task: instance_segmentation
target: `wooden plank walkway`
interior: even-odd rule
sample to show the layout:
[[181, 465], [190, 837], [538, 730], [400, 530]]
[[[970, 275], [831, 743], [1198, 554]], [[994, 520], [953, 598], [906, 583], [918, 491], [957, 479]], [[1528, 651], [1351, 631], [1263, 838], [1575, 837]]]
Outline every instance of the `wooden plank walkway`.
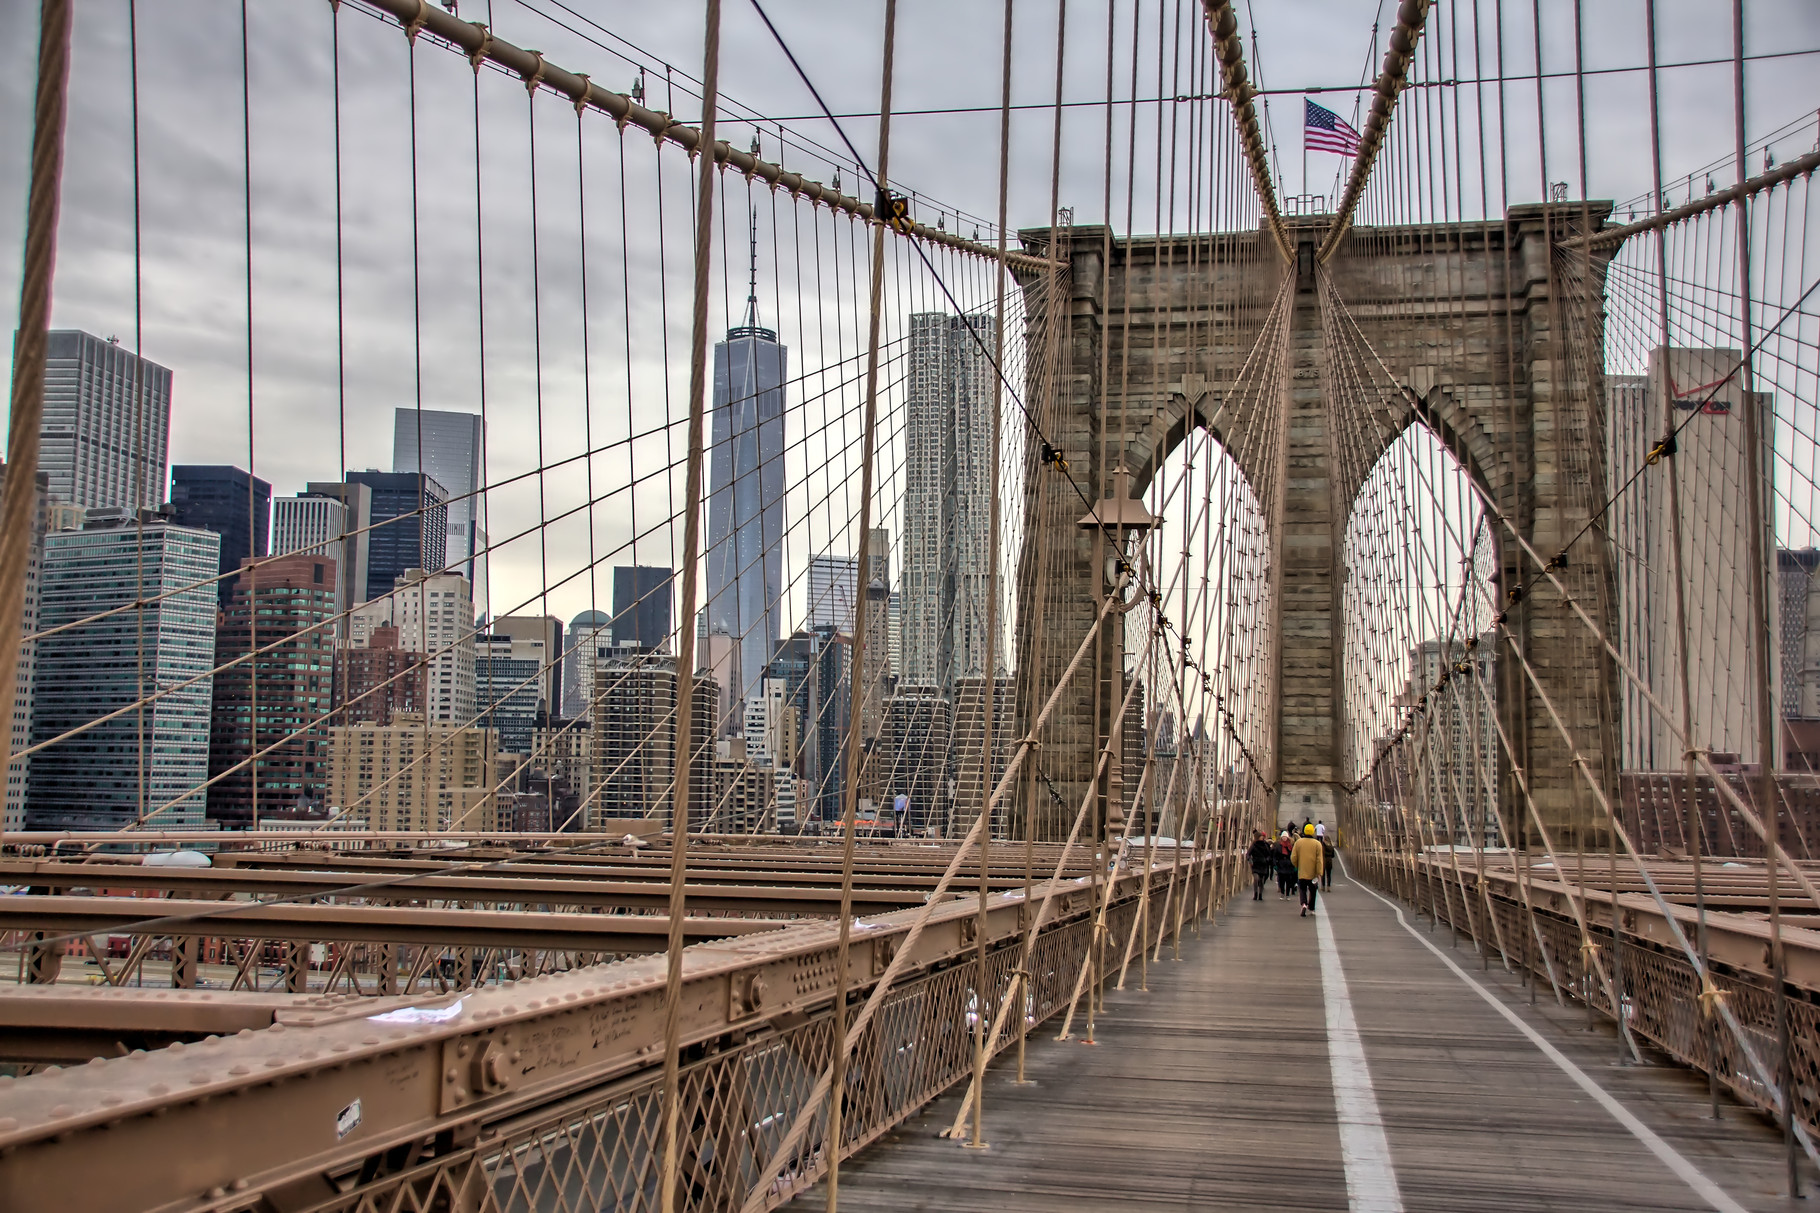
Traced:
[[[1026, 1210], [1346, 1210], [1349, 1202], [1332, 1077], [1316, 925], [1271, 890], [1261, 904], [1242, 894], [1201, 937], [1183, 941], [1183, 962], [1151, 966], [1149, 993], [1138, 992], [1135, 962], [1127, 991], [1110, 993], [1095, 1045], [1053, 1041], [1054, 1023], [1031, 1043], [1027, 1069], [1033, 1085], [1016, 1087], [1014, 1058], [996, 1064], [987, 1082], [987, 1151], [970, 1151], [935, 1135], [955, 1117], [959, 1091], [952, 1092], [842, 1168], [839, 1204], [844, 1213], [1022, 1213]], [[1404, 1210], [1699, 1210], [1715, 1208], [1398, 922], [1394, 909], [1342, 878], [1321, 905], [1332, 926]], [[1456, 945], [1405, 910], [1408, 921], [1718, 1187], [1720, 1206], [1773, 1211], [1815, 1207], [1782, 1197], [1781, 1139], [1765, 1120], [1731, 1103], [1718, 1123], [1710, 1120], [1704, 1079], [1663, 1060], [1620, 1068], [1610, 1028], [1587, 1030], [1583, 1010], [1556, 1008], [1545, 987], [1536, 1008], [1514, 976], [1484, 971], [1468, 940]], [[826, 1190], [818, 1187], [794, 1207], [820, 1210]]]

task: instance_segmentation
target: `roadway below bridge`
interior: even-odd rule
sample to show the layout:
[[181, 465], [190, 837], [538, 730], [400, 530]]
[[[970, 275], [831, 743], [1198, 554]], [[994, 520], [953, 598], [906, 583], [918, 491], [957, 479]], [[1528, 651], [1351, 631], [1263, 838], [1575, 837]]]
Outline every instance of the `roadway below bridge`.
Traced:
[[[1167, 948], [1141, 992], [1135, 961], [1125, 990], [1110, 992], [1092, 1044], [1054, 1041], [1055, 1020], [1031, 1040], [1025, 1086], [1017, 1086], [1014, 1052], [1002, 1054], [988, 1075], [984, 1151], [968, 1150], [938, 1135], [954, 1121], [964, 1088], [953, 1090], [842, 1167], [839, 1204], [844, 1213], [1020, 1213], [1025, 1210], [1784, 1210], [1810, 1207], [1783, 1195], [1783, 1140], [1767, 1118], [1722, 1096], [1723, 1119], [1712, 1120], [1705, 1077], [1645, 1050], [1643, 1064], [1619, 1065], [1617, 1040], [1605, 1020], [1590, 1030], [1581, 1004], [1557, 1005], [1545, 983], [1534, 1006], [1529, 989], [1495, 962], [1486, 972], [1471, 945], [1341, 876], [1311, 920], [1269, 888], [1262, 903], [1243, 893], [1173, 961]], [[823, 1208], [825, 1188], [819, 1186], [795, 1207]], [[1815, 1176], [1803, 1161], [1803, 1188], [1812, 1192]]]

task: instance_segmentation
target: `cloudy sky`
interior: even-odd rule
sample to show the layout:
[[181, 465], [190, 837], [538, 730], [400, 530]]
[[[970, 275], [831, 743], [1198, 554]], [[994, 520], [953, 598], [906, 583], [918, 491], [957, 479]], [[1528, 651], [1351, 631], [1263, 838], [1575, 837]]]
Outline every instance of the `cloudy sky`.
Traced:
[[[494, 577], [515, 589], [496, 614], [645, 533], [641, 562], [665, 562], [669, 537], [650, 528], [673, 507], [675, 436], [660, 427], [684, 407], [690, 166], [590, 114], [578, 148], [574, 114], [548, 94], [531, 109], [518, 82], [488, 71], [476, 81], [463, 59], [425, 43], [416, 51], [416, 232], [412, 233], [411, 56], [401, 35], [350, 0], [339, 16], [341, 256], [337, 258], [334, 58], [327, 0], [248, 0], [251, 170], [243, 159], [241, 6], [224, 0], [148, 0], [138, 6], [139, 310], [134, 312], [134, 183], [126, 0], [81, 0], [77, 24], [54, 324], [118, 337], [176, 372], [171, 462], [251, 462], [281, 495], [349, 468], [388, 467], [394, 407], [480, 409], [476, 336], [485, 299], [491, 478], [527, 473], [620, 433], [624, 449], [506, 489], [491, 503], [496, 537], [574, 507], [606, 482], [659, 473], [634, 494], [502, 551]], [[988, 238], [996, 205], [1000, 8], [975, 1], [913, 0], [900, 6], [892, 176], [918, 195], [918, 216]], [[701, 6], [576, 0], [461, 0], [461, 16], [620, 91], [643, 71], [648, 104], [698, 121]], [[1337, 162], [1317, 154], [1303, 180], [1298, 89], [1324, 88], [1320, 101], [1350, 119], [1380, 21], [1379, 53], [1395, 7], [1387, 0], [1275, 0], [1239, 11], [1269, 103], [1283, 194], [1329, 190]], [[766, 254], [760, 291], [792, 350], [793, 374], [851, 357], [863, 337], [849, 232], [755, 197]], [[1629, 200], [1649, 190], [1647, 77], [1630, 69], [1646, 62], [1642, 0], [1595, 0], [1585, 41], [1589, 195]], [[867, 160], [875, 153], [882, 4], [765, 0], [780, 31]], [[1749, 64], [1748, 128], [1753, 140], [1782, 130], [1778, 160], [1813, 147], [1819, 56], [1820, 15], [1812, 0], [1747, 0], [1746, 42]], [[746, 0], [727, 0], [722, 86], [732, 113], [784, 118], [786, 164], [826, 181], [847, 154]], [[1047, 223], [1057, 6], [1021, 0], [1017, 18], [1012, 145], [1009, 190], [1012, 227]], [[1101, 219], [1107, 24], [1105, 0], [1069, 3], [1061, 198], [1082, 223]], [[0, 7], [0, 266], [20, 261], [37, 6], [18, 0]], [[1674, 68], [1664, 74], [1665, 172], [1672, 181], [1730, 155], [1730, 67]], [[1505, 0], [1507, 100], [1512, 201], [1540, 192], [1530, 5]], [[1147, 0], [1138, 8], [1139, 99], [1193, 92], [1197, 4]], [[820, 467], [827, 495], [849, 494], [852, 385], [823, 376], [797, 422], [805, 477]], [[1711, 0], [1659, 0], [1660, 58], [1670, 64], [1729, 55], [1729, 20]], [[1136, 229], [1153, 227], [1157, 125], [1181, 147], [1188, 103], [1139, 105]], [[1573, 80], [1547, 83], [1548, 178], [1578, 185]], [[717, 294], [718, 321], [739, 322], [747, 201], [742, 182], [729, 190], [721, 256], [736, 266]], [[1572, 0], [1543, 0], [1543, 61], [1550, 72], [1573, 67]], [[1489, 26], [1500, 0], [1457, 0], [1435, 8], [1466, 70], [1475, 9]], [[906, 260], [897, 272], [898, 312], [939, 305], [927, 276]], [[841, 540], [845, 503], [796, 536], [796, 558]], [[1131, 2], [1117, 9], [1115, 92], [1130, 97]], [[989, 277], [963, 267], [952, 278], [964, 306], [990, 300]], [[566, 616], [589, 604], [585, 576], [552, 595], [550, 608]], [[536, 121], [538, 252], [532, 274], [530, 123]], [[589, 329], [579, 324], [581, 224], [587, 222]], [[14, 325], [17, 270], [8, 270], [0, 323]], [[485, 252], [476, 256], [476, 122]], [[248, 180], [251, 191], [251, 374], [248, 361]], [[1124, 180], [1126, 110], [1119, 111], [1117, 179]], [[759, 134], [767, 158], [780, 155], [774, 121]], [[732, 123], [723, 134], [744, 146], [754, 128]], [[1487, 75], [1494, 49], [1489, 27], [1480, 45]]]

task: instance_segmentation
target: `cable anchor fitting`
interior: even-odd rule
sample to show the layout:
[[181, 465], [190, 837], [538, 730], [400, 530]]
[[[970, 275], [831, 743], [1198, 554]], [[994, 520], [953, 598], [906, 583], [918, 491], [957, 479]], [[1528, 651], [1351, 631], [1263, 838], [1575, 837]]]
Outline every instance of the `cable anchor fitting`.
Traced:
[[480, 22], [469, 22], [472, 26], [480, 31], [481, 39], [480, 44], [472, 51], [468, 53], [467, 57], [473, 70], [477, 74], [487, 58], [492, 46], [494, 39], [487, 24]]
[[1725, 1002], [1728, 993], [1719, 989], [1709, 977], [1704, 980], [1702, 989], [1698, 996], [1703, 1016], [1710, 1019]]
[[1062, 451], [1045, 440], [1041, 446], [1041, 461], [1044, 466], [1054, 466], [1057, 471], [1067, 473], [1069, 465]]
[[1545, 566], [1545, 570], [1550, 571], [1566, 570], [1568, 566], [1568, 553], [1564, 550], [1549, 559]]
[[1650, 449], [1646, 456], [1646, 463], [1649, 467], [1658, 465], [1663, 458], [1674, 456], [1678, 450], [1676, 435], [1672, 432]]
[[541, 51], [527, 49], [526, 53], [531, 55], [535, 58], [536, 64], [534, 72], [523, 79], [528, 94], [534, 94], [544, 79], [545, 71], [545, 62]]

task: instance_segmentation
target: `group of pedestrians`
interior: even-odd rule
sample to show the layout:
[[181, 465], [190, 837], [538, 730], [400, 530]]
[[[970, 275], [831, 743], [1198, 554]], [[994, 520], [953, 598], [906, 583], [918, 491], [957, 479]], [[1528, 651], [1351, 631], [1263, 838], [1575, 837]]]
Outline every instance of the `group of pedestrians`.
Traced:
[[1324, 822], [1305, 821], [1300, 827], [1286, 826], [1274, 841], [1257, 829], [1247, 855], [1254, 877], [1254, 901], [1264, 901], [1264, 888], [1272, 876], [1276, 877], [1280, 900], [1298, 897], [1303, 918], [1315, 909], [1320, 888], [1331, 889], [1335, 849]]

